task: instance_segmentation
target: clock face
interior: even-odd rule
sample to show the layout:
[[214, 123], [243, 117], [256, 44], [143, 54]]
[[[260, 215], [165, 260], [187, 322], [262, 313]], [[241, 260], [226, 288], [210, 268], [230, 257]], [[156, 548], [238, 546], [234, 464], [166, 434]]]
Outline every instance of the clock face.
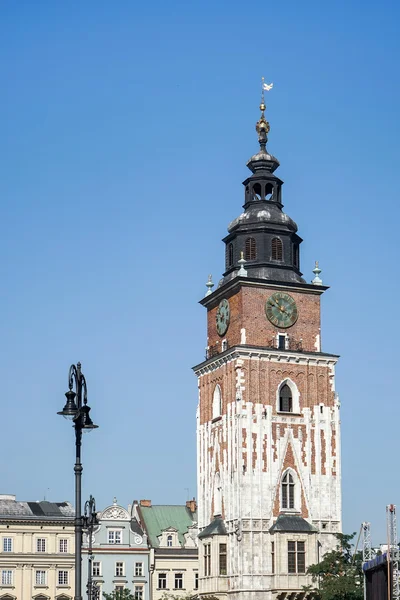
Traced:
[[293, 298], [288, 294], [280, 292], [276, 292], [267, 299], [265, 309], [267, 317], [272, 324], [278, 327], [286, 328], [292, 326], [297, 320], [298, 316], [298, 312], [296, 304]]
[[226, 332], [228, 328], [230, 320], [230, 308], [229, 303], [227, 299], [223, 299], [220, 303], [216, 315], [216, 323], [217, 331], [220, 336], [223, 336]]

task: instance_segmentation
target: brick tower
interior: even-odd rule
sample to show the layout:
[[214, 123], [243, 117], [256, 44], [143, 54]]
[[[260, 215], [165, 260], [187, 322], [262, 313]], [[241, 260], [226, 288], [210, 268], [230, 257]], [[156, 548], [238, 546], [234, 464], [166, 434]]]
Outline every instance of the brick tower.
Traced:
[[216, 291], [209, 280], [207, 293], [201, 304], [207, 308], [208, 336], [206, 360], [193, 368], [198, 378], [199, 398], [197, 425], [200, 596], [230, 597], [234, 600], [280, 599], [301, 600], [306, 596], [302, 586], [312, 584], [305, 570], [336, 542], [333, 534], [341, 531], [341, 479], [339, 402], [335, 390], [335, 367], [338, 357], [321, 351], [320, 298], [325, 290], [316, 264], [314, 282], [307, 284], [300, 273], [300, 239], [295, 222], [282, 211], [282, 181], [274, 174], [280, 163], [267, 149], [269, 126], [264, 114], [265, 105], [262, 97], [260, 118], [256, 126], [261, 150], [246, 163], [252, 174], [243, 182], [245, 190], [244, 212], [229, 225], [226, 238], [225, 271]]

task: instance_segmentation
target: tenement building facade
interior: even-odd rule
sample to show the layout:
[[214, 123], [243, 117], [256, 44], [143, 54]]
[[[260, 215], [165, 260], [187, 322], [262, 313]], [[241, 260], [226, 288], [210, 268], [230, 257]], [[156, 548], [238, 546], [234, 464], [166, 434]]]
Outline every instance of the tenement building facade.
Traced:
[[0, 596], [1, 600], [71, 600], [73, 596], [74, 584], [74, 510], [69, 502], [52, 503], [47, 501], [35, 502], [27, 502], [17, 501], [15, 496], [2, 494], [0, 498], [0, 531], [1, 535], [0, 558]]
[[151, 600], [161, 600], [166, 594], [172, 597], [181, 596], [187, 597], [197, 595], [198, 585], [199, 580], [197, 539], [198, 533], [196, 500], [186, 501], [186, 505], [153, 505], [150, 500], [142, 500], [134, 503], [134, 514], [147, 534], [150, 548], [150, 574]]
[[[149, 551], [147, 536], [139, 524], [131, 504], [127, 509], [117, 503], [117, 499], [115, 497], [113, 503], [97, 514], [98, 524], [92, 537], [92, 577], [99, 589], [101, 599], [104, 593], [111, 593], [115, 591], [121, 591], [127, 587], [137, 600], [150, 600], [149, 565]], [[89, 546], [88, 534], [85, 533], [83, 547], [83, 579], [84, 585], [88, 578], [88, 552]]]
[[302, 599], [307, 595], [303, 587], [312, 583], [306, 569], [335, 544], [334, 534], [341, 531], [341, 480], [339, 403], [335, 388], [335, 367], [338, 357], [322, 350], [320, 322], [320, 298], [327, 287], [323, 287], [317, 263], [312, 283], [307, 283], [300, 272], [300, 239], [295, 222], [282, 210], [282, 181], [274, 174], [280, 163], [267, 149], [269, 126], [264, 114], [265, 106], [262, 98], [260, 118], [256, 126], [261, 149], [246, 163], [251, 173], [244, 183], [244, 210], [228, 227], [228, 234], [225, 238], [225, 272], [215, 291], [210, 277], [207, 294], [201, 303], [207, 310], [207, 352], [205, 360], [193, 369], [198, 377], [199, 401], [197, 420], [199, 553], [199, 597], [233, 598], [231, 600]]

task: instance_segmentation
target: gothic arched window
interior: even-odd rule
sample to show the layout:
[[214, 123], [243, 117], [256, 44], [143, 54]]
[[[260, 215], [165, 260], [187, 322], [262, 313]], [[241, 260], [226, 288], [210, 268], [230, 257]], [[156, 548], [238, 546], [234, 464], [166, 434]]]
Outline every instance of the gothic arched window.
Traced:
[[222, 410], [222, 398], [221, 389], [219, 385], [217, 384], [214, 390], [213, 396], [212, 411], [212, 417], [213, 419], [221, 416]]
[[281, 388], [279, 394], [279, 410], [282, 412], [293, 412], [292, 393], [290, 387], [285, 383]]
[[294, 509], [295, 505], [295, 486], [293, 477], [290, 472], [286, 472], [286, 473], [282, 479], [281, 489], [282, 509]]
[[245, 260], [248, 261], [255, 260], [256, 258], [256, 242], [254, 238], [251, 237], [246, 239], [245, 244]]
[[299, 268], [299, 245], [297, 244], [295, 244], [293, 248], [294, 261], [294, 266], [297, 268]]
[[272, 260], [282, 260], [283, 258], [283, 248], [282, 241], [278, 238], [273, 238], [271, 247], [272, 251]]
[[227, 246], [226, 251], [226, 268], [228, 268], [232, 266], [233, 264], [233, 244], [231, 243]]

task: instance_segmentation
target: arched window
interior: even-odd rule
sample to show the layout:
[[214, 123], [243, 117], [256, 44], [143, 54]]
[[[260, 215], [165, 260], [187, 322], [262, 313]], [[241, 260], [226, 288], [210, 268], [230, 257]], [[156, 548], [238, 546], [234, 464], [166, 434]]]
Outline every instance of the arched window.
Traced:
[[172, 535], [168, 535], [167, 538], [167, 545], [168, 547], [172, 547], [172, 543], [173, 539]]
[[226, 268], [228, 268], [232, 266], [233, 264], [233, 244], [231, 243], [227, 246], [226, 251]]
[[217, 384], [214, 390], [213, 396], [212, 413], [212, 417], [213, 419], [221, 416], [222, 410], [222, 398], [221, 389], [219, 385]]
[[282, 479], [281, 489], [282, 509], [294, 509], [295, 505], [295, 486], [293, 477], [290, 472], [286, 472], [286, 473]]
[[245, 244], [245, 260], [248, 261], [255, 260], [256, 258], [256, 242], [254, 238], [251, 237], [246, 239]]
[[253, 187], [253, 200], [261, 200], [261, 187], [260, 183], [256, 183]]
[[293, 412], [292, 393], [290, 388], [286, 383], [280, 388], [279, 397], [279, 410], [283, 412]]
[[278, 238], [273, 238], [272, 241], [272, 260], [282, 260], [283, 258], [283, 248], [282, 241]]
[[299, 248], [298, 244], [295, 244], [293, 248], [294, 263], [294, 267], [299, 268]]

